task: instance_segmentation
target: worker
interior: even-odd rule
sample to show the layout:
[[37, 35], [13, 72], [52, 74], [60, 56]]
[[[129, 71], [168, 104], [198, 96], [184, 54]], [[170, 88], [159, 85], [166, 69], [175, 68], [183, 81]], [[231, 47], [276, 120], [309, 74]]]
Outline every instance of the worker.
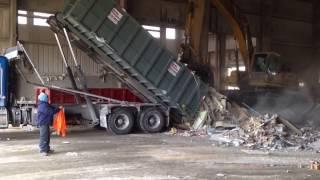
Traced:
[[48, 156], [49, 153], [53, 153], [54, 152], [50, 147], [50, 126], [53, 122], [53, 118], [56, 113], [60, 111], [61, 107], [60, 108], [56, 108], [52, 106], [48, 103], [48, 96], [45, 92], [44, 90], [39, 94], [38, 99], [39, 103], [38, 104], [38, 120], [37, 124], [40, 130], [40, 140], [39, 144], [40, 154], [43, 156]]

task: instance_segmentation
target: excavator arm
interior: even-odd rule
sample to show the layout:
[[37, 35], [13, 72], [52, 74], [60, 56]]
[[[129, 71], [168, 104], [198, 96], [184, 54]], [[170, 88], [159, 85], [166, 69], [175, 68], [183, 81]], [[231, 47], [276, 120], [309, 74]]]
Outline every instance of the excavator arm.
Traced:
[[251, 72], [251, 64], [250, 60], [251, 58], [250, 47], [248, 47], [247, 41], [248, 39], [248, 43], [252, 45], [250, 37], [249, 36], [246, 41], [246, 37], [245, 34], [243, 31], [241, 27], [241, 24], [236, 19], [230, 12], [223, 3], [224, 0], [211, 0], [211, 2], [216, 8], [219, 12], [219, 13], [225, 17], [233, 31], [233, 33], [236, 39], [236, 41], [238, 44], [240, 53], [243, 58], [244, 62], [247, 72]]
[[209, 12], [208, 4], [209, 4], [207, 0], [189, 0], [188, 7], [188, 12], [185, 30], [185, 44], [189, 46], [188, 47], [190, 54], [189, 60], [195, 60], [199, 62], [204, 63], [207, 57], [207, 53], [206, 49], [208, 48], [208, 36], [209, 28], [207, 20], [208, 20]]
[[[185, 30], [186, 43], [188, 46], [189, 50], [194, 57], [196, 57], [196, 60], [203, 63], [206, 59], [207, 55], [202, 51], [208, 47], [203, 46], [208, 43], [208, 32], [209, 26], [206, 18], [209, 16], [209, 10], [208, 5], [212, 4], [223, 17], [225, 17], [232, 30], [239, 48], [240, 53], [243, 58], [245, 67], [246, 67], [248, 73], [251, 72], [251, 64], [250, 60], [253, 53], [253, 50], [250, 33], [249, 29], [248, 24], [244, 24], [242, 20], [245, 17], [238, 18], [227, 5], [227, 0], [189, 0], [188, 14], [187, 19]], [[233, 3], [231, 8], [238, 9]], [[194, 59], [193, 57], [189, 59]], [[247, 28], [247, 31], [244, 29]]]

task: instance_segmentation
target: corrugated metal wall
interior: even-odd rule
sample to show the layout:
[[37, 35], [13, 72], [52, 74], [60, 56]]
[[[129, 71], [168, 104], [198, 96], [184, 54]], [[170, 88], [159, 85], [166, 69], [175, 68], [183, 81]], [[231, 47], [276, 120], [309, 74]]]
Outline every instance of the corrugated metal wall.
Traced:
[[[40, 74], [46, 83], [55, 85], [63, 87], [71, 88], [71, 85], [65, 69], [64, 64], [57, 45], [52, 44], [36, 43], [23, 43], [29, 55]], [[78, 49], [75, 49], [75, 53], [78, 61], [81, 65], [87, 79], [88, 87], [95, 88], [119, 87], [122, 85], [111, 75], [105, 76], [104, 78], [98, 77], [102, 74], [101, 67], [97, 64], [91, 59], [83, 52]], [[31, 100], [31, 101], [35, 99], [35, 87], [24, 82], [22, 78], [18, 78], [16, 83], [15, 96], [17, 100], [21, 99], [22, 97], [27, 100]], [[39, 82], [38, 78], [32, 70], [28, 70], [28, 66], [19, 65], [27, 79], [33, 82]], [[71, 54], [67, 47], [68, 46], [63, 46], [64, 51], [66, 56], [68, 60], [69, 65], [73, 68], [73, 72], [75, 72], [73, 58], [72, 60]]]
[[[65, 73], [65, 69], [61, 55], [59, 51], [58, 46], [54, 45], [47, 44], [31, 43], [25, 43], [24, 45], [29, 54], [38, 70], [42, 76], [55, 75], [60, 75]], [[102, 68], [91, 59], [83, 52], [78, 49], [74, 49], [78, 61], [81, 65], [86, 75], [90, 76], [94, 76], [99, 75], [99, 71]], [[74, 66], [74, 62], [71, 56], [71, 54], [67, 46], [63, 46], [64, 51], [66, 56], [69, 64], [72, 68]]]

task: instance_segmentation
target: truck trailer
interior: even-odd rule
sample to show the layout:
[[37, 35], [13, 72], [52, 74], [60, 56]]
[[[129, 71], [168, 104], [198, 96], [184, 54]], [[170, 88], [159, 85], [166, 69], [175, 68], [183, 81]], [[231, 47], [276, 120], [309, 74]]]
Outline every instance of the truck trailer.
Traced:
[[[88, 112], [88, 108], [84, 96], [89, 96], [93, 104], [96, 113], [99, 117], [99, 125], [105, 128], [110, 132], [116, 134], [126, 134], [130, 133], [135, 125], [145, 132], [150, 133], [160, 132], [165, 126], [168, 126], [169, 118], [168, 112], [161, 111], [158, 104], [146, 103], [126, 88], [88, 88], [89, 92], [76, 91], [71, 89], [48, 85], [37, 84], [26, 80], [26, 82], [35, 86], [35, 98], [44, 90], [49, 97], [49, 103], [52, 105], [57, 107], [62, 105], [64, 107], [67, 117], [71, 119], [75, 118], [87, 121], [87, 125], [96, 126], [92, 122], [91, 117]], [[8, 65], [16, 62], [11, 62], [4, 56], [0, 56], [0, 81], [1, 87], [0, 92], [1, 96], [0, 103], [0, 128], [8, 128], [9, 124], [16, 127], [22, 125], [37, 125], [37, 106], [38, 100], [30, 101], [25, 101], [21, 100], [13, 102], [10, 102], [10, 91], [7, 86], [10, 82], [9, 74], [10, 68], [17, 68], [17, 66]], [[148, 129], [142, 129], [140, 123], [148, 123], [148, 125], [143, 125]], [[77, 102], [75, 94], [80, 95], [80, 102]], [[140, 121], [136, 122], [139, 116]]]

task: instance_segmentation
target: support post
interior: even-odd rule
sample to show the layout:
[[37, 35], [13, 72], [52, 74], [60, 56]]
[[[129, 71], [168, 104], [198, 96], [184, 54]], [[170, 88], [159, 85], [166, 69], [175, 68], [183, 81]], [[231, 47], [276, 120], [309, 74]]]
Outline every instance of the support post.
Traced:
[[225, 70], [225, 64], [226, 42], [226, 35], [223, 33], [218, 33], [217, 36], [216, 56], [217, 64], [217, 71], [214, 77], [215, 77], [215, 87], [219, 90], [223, 90], [224, 88]]
[[260, 23], [259, 42], [257, 47], [259, 51], [264, 52], [273, 50], [272, 49], [272, 22], [273, 8], [274, 4], [273, 0], [267, 0], [269, 1], [264, 0], [260, 0], [260, 10], [261, 14], [260, 19]]

